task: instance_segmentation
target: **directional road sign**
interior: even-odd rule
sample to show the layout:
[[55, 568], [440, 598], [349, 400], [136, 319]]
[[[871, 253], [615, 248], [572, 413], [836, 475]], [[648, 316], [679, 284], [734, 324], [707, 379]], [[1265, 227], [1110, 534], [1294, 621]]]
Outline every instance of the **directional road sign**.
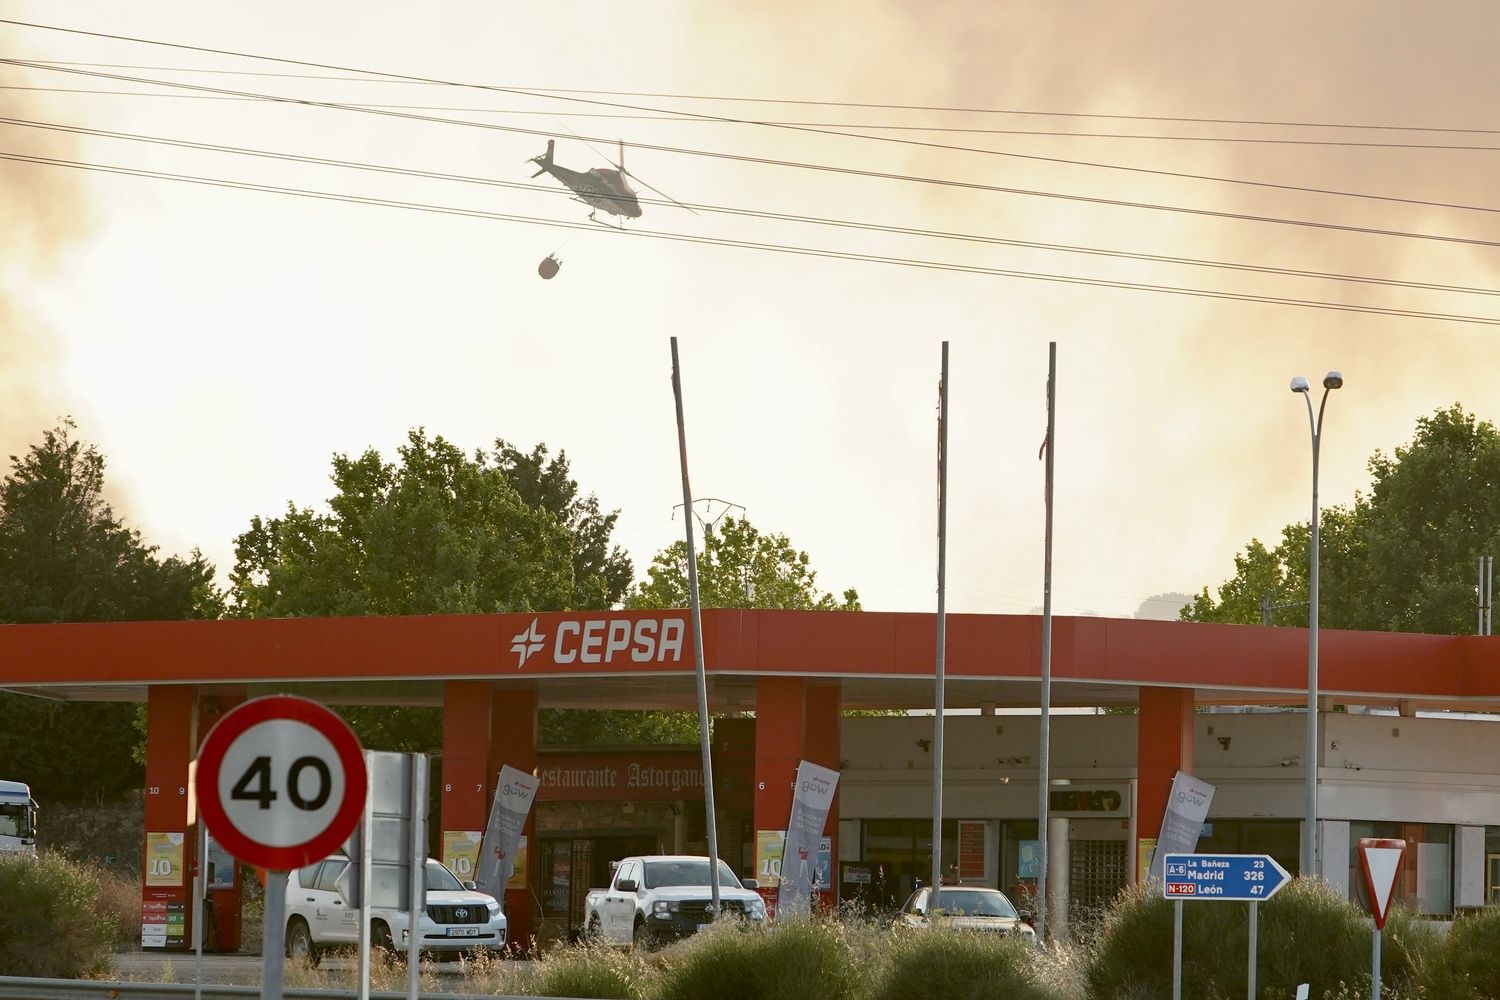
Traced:
[[246, 863], [283, 873], [328, 855], [344, 842], [360, 818], [367, 792], [366, 769], [358, 741], [347, 725], [328, 708], [306, 699], [279, 695], [247, 701], [222, 717], [202, 744], [196, 775], [196, 799], [213, 837], [232, 855]]
[[1268, 855], [1216, 854], [1167, 854], [1164, 859], [1163, 896], [1169, 899], [1261, 902], [1271, 897], [1291, 880], [1291, 875]]

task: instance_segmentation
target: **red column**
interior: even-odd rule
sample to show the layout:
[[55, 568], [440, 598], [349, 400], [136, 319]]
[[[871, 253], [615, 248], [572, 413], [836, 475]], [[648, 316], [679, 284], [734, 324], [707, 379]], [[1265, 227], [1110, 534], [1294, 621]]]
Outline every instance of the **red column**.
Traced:
[[[240, 949], [242, 933], [242, 886], [239, 863], [231, 861], [228, 874], [218, 870], [214, 874], [219, 882], [228, 881], [231, 887], [225, 889], [206, 889], [206, 895], [212, 901], [211, 915], [213, 927], [205, 927], [205, 951], [236, 952]], [[198, 702], [198, 735], [200, 744], [223, 715], [246, 700], [245, 691], [242, 687], [201, 690]], [[207, 864], [208, 859], [199, 859], [199, 865]], [[207, 878], [209, 874], [205, 869], [205, 886], [209, 885]]]
[[[804, 733], [804, 759], [834, 770], [840, 770], [840, 688], [833, 685], [814, 685], [807, 688]], [[832, 851], [830, 861], [828, 902], [836, 902], [838, 888], [839, 794], [836, 789], [824, 833], [832, 839]]]
[[805, 682], [799, 679], [761, 678], [757, 683], [755, 749], [755, 796], [754, 817], [756, 830], [785, 830], [789, 819], [797, 764], [803, 758], [806, 720]]
[[1143, 687], [1139, 689], [1138, 750], [1138, 784], [1136, 797], [1138, 878], [1143, 877], [1148, 851], [1143, 858], [1139, 841], [1154, 841], [1158, 835], [1174, 775], [1179, 770], [1191, 772], [1193, 766], [1195, 701], [1193, 689]]
[[489, 803], [488, 791], [494, 778], [488, 767], [491, 725], [490, 687], [481, 681], [449, 681], [444, 684], [442, 783], [439, 811], [442, 861], [463, 880], [473, 879], [479, 839], [487, 823]]
[[148, 688], [146, 748], [145, 845], [142, 905], [142, 939], [144, 947], [188, 948], [192, 915], [191, 876], [195, 863], [195, 831], [189, 823], [189, 764], [197, 753], [196, 687], [152, 685]]
[[801, 679], [761, 678], [757, 683], [755, 734], [755, 750], [754, 833], [756, 837], [756, 870], [752, 875], [764, 885], [768, 884], [771, 873], [762, 870], [763, 863], [759, 850], [759, 832], [764, 831], [785, 831], [789, 820], [797, 765], [803, 757], [806, 734], [806, 684]]
[[[496, 792], [495, 782], [501, 766], [506, 764], [526, 772], [534, 772], [538, 764], [536, 743], [538, 700], [536, 691], [511, 691], [494, 693], [490, 701], [491, 726], [485, 801], [489, 802]], [[540, 852], [534, 842], [535, 810], [534, 805], [524, 828], [528, 848], [524, 857], [526, 888], [507, 890], [506, 901], [510, 940], [519, 947], [529, 949], [533, 941], [535, 913], [535, 896], [532, 889], [540, 883], [535, 870], [540, 863]]]

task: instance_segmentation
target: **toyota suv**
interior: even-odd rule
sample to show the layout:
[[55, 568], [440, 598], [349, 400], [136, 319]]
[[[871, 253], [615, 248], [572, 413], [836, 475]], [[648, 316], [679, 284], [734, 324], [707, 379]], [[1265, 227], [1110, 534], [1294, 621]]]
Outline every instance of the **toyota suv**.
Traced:
[[[286, 894], [286, 955], [315, 967], [326, 950], [358, 946], [358, 909], [345, 905], [339, 881], [350, 863], [346, 856], [336, 855], [289, 873]], [[436, 859], [426, 860], [426, 911], [418, 921], [419, 947], [422, 952], [448, 955], [504, 947], [508, 924], [495, 898], [475, 890], [472, 883], [462, 883]], [[408, 947], [409, 915], [404, 911], [383, 907], [371, 907], [371, 949], [403, 953]]]

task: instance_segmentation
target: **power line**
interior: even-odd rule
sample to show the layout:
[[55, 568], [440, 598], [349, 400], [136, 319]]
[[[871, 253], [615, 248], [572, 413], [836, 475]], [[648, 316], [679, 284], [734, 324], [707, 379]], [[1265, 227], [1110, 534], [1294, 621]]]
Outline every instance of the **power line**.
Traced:
[[[1423, 282], [1144, 253], [935, 230], [879, 223], [695, 203], [686, 206], [700, 212], [965, 242], [1218, 269], [1456, 293], [1500, 296], [1500, 289]], [[307, 155], [255, 148], [241, 147], [0, 116], [0, 124], [181, 148], [469, 184], [541, 192], [554, 195], [566, 194], [567, 190], [556, 186]], [[674, 204], [663, 199], [637, 198], [644, 204], [666, 206]]]
[[[728, 153], [682, 147], [636, 142], [633, 148], [722, 160], [954, 188], [1068, 201], [1079, 203], [1167, 212], [1213, 218], [1297, 226], [1352, 233], [1417, 239], [1477, 246], [1500, 247], [1500, 242], [1437, 234], [1422, 233], [1160, 204], [1013, 187], [975, 182]], [[255, 97], [270, 102], [359, 112], [421, 122], [462, 126], [502, 132], [606, 143], [616, 141], [610, 138], [424, 115], [301, 98], [229, 90], [171, 81], [151, 80], [56, 67], [36, 67], [55, 71], [245, 97]], [[1497, 208], [1413, 201], [1431, 207], [1453, 207], [1485, 212], [1500, 212]], [[0, 58], [0, 64], [33, 65], [20, 61]]]
[[482, 210], [239, 181], [0, 151], [0, 159], [128, 176], [166, 180], [204, 186], [269, 193], [295, 197], [558, 228], [612, 233], [643, 238], [780, 253], [789, 255], [886, 264], [928, 270], [1016, 278], [1091, 287], [1129, 289], [1207, 299], [1277, 305], [1371, 315], [1493, 326], [1500, 326], [1500, 318], [1303, 299], [1093, 278], [900, 257], [638, 229], [617, 229], [584, 222], [575, 223]]
[[[514, 88], [546, 94], [579, 94], [761, 104], [1040, 117], [1272, 127], [1347, 129], [1500, 135], [1500, 129], [1356, 123], [1142, 115], [888, 103], [674, 93], [670, 92], [538, 87]], [[367, 75], [376, 71], [354, 70], [364, 76], [279, 73], [261, 71], [51, 60], [30, 60], [39, 63], [107, 68], [355, 82], [452, 86], [448, 81], [397, 78], [394, 74]], [[270, 58], [122, 36], [102, 36], [116, 39], [250, 58]], [[0, 19], [0, 23], [60, 32], [94, 34], [61, 27]]]
[[[779, 125], [757, 120], [685, 112], [704, 120], [782, 129], [803, 133], [858, 139], [954, 152], [965, 152], [1060, 165], [1077, 166], [1191, 180], [1413, 205], [1500, 213], [1500, 208], [1473, 206], [1283, 183], [1235, 178], [1022, 153], [841, 130], [795, 125]], [[175, 49], [349, 73], [358, 73], [407, 81], [583, 103], [626, 110], [662, 112], [660, 108], [582, 97], [563, 91], [531, 91], [520, 88], [457, 82], [426, 77], [214, 48], [2, 19], [1, 23]], [[64, 72], [87, 72], [56, 66], [5, 59], [0, 62]], [[169, 81], [157, 81], [163, 85], [176, 85]]]
[[[980, 128], [928, 125], [890, 124], [873, 122], [767, 121], [769, 125], [801, 125], [843, 129], [870, 128], [886, 131], [939, 132], [948, 133], [1031, 137], [1143, 140], [1147, 141], [1278, 145], [1312, 147], [1489, 152], [1500, 152], [1500, 146], [1468, 144], [1414, 143], [1228, 136], [1207, 136]], [[580, 118], [621, 121], [721, 124], [701, 118], [670, 113], [652, 114], [624, 114], [604, 112], [583, 112], [401, 103], [341, 102], [352, 108], [437, 111], [534, 117]], [[7, 85], [0, 84], [0, 90], [188, 100], [260, 101], [264, 98], [73, 88]], [[394, 80], [369, 80], [374, 83], [402, 83]], [[268, 75], [305, 76], [290, 74], [264, 74]]]

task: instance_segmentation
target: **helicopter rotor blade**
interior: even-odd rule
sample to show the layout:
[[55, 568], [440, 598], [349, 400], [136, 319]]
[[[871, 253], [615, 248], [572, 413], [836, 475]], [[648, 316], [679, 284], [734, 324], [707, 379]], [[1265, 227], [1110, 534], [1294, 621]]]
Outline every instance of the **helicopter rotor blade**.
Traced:
[[651, 191], [675, 205], [695, 215], [700, 215], [697, 211], [667, 194], [621, 166], [620, 170], [623, 175], [632, 179]]
[[605, 154], [595, 146], [561, 121], [554, 117], [553, 122], [581, 142], [597, 156], [606, 162], [618, 166]]

